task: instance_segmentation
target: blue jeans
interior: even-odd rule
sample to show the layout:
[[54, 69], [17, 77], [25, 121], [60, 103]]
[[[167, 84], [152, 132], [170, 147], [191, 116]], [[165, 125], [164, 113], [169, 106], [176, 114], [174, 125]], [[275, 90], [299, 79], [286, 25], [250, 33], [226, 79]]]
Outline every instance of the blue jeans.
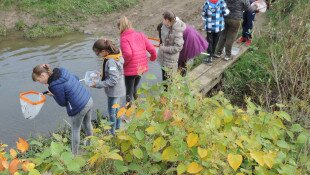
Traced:
[[110, 122], [112, 122], [111, 130], [110, 130], [113, 135], [115, 134], [115, 130], [119, 129], [120, 128], [121, 120], [120, 118], [117, 118], [117, 114], [119, 110], [119, 108], [113, 108], [111, 107], [115, 104], [117, 104], [121, 105], [120, 102], [120, 97], [108, 97], [108, 110], [109, 114]]
[[243, 30], [242, 32], [242, 36], [247, 38], [248, 39], [252, 39], [253, 22], [255, 17], [256, 12], [251, 12], [247, 11], [243, 13], [243, 21], [242, 26]]

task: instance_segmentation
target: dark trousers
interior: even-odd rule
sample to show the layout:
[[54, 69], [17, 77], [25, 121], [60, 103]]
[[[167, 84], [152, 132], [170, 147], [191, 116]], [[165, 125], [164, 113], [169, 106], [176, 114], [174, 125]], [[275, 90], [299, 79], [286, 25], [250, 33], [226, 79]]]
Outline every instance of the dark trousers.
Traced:
[[219, 54], [221, 54], [225, 46], [225, 52], [227, 56], [231, 56], [231, 52], [233, 44], [236, 39], [239, 27], [240, 27], [240, 20], [225, 18], [225, 28], [222, 32], [217, 46], [216, 52]]
[[162, 70], [162, 77], [163, 81], [165, 81], [169, 79], [170, 77], [170, 76], [167, 71], [166, 72], [163, 68]]
[[212, 32], [211, 33], [207, 32], [207, 38], [206, 36], [207, 41], [209, 44], [207, 52], [211, 55], [209, 56], [213, 56], [215, 54], [215, 50], [219, 40], [221, 33], [221, 32], [216, 33]]
[[247, 11], [243, 13], [243, 19], [242, 26], [243, 30], [242, 32], [242, 36], [248, 39], [252, 39], [252, 35], [253, 23], [255, 16], [256, 13], [255, 12], [251, 12]]
[[138, 95], [137, 97], [137, 90], [141, 77], [140, 75], [136, 75], [134, 76], [125, 76], [126, 95], [126, 102], [130, 102], [134, 100], [132, 99], [137, 99]]
[[187, 74], [187, 61], [183, 61], [185, 62], [179, 62], [178, 65], [178, 69], [182, 77], [185, 77]]
[[[170, 72], [168, 72], [163, 69], [162, 70], [162, 77], [163, 81], [164, 81], [168, 80], [168, 82], [171, 77], [171, 74], [168, 73]], [[163, 90], [167, 91], [168, 87], [168, 85], [166, 84], [164, 84], [164, 88], [166, 88]]]

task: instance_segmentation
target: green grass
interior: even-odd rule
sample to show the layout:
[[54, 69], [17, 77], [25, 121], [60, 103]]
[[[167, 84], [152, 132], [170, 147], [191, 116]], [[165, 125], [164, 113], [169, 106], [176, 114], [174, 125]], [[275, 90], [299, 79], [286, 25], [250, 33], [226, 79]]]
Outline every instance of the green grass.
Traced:
[[203, 61], [206, 56], [202, 54], [200, 54], [200, 55], [195, 57], [194, 59], [193, 57], [193, 63], [190, 68], [192, 70], [199, 66], [199, 65], [203, 63]]
[[16, 30], [21, 31], [25, 30], [27, 28], [27, 24], [24, 22], [26, 21], [20, 20], [16, 22], [15, 27]]
[[278, 0], [267, 13], [267, 22], [260, 36], [254, 37], [252, 51], [245, 53], [235, 65], [224, 73], [223, 86], [223, 91], [229, 95], [231, 101], [235, 103], [242, 100], [245, 96], [249, 96], [256, 102], [263, 106], [265, 106], [271, 110], [277, 108], [275, 104], [280, 103], [286, 106], [285, 110], [293, 116], [295, 121], [309, 128], [310, 114], [309, 108], [310, 100], [309, 87], [310, 89], [310, 76], [309, 67], [310, 63], [309, 56], [309, 40], [310, 36], [309, 23], [310, 15], [309, 0], [302, 0], [293, 2], [289, 0]]
[[7, 34], [7, 30], [5, 26], [1, 24], [0, 25], [0, 36], [6, 36]]
[[28, 12], [32, 14], [37, 17], [46, 19], [50, 23], [63, 23], [82, 20], [89, 16], [100, 16], [107, 13], [128, 7], [136, 3], [138, 0], [43, 0], [22, 0], [16, 1], [10, 0], [6, 0], [1, 6], [7, 8], [16, 5], [20, 10]]
[[[33, 16], [38, 19], [37, 24], [28, 27], [28, 24], [21, 20], [16, 23], [15, 28], [17, 30], [21, 30], [25, 32], [25, 38], [51, 37], [55, 37], [62, 36], [67, 33], [73, 31], [70, 27], [73, 22], [79, 22], [82, 26], [84, 21], [94, 16], [99, 17], [104, 17], [104, 14], [119, 10], [123, 10], [137, 3], [140, 0], [1, 0], [0, 5], [0, 10], [5, 10], [9, 11], [13, 8], [19, 11], [25, 12]], [[0, 26], [0, 35], [6, 34], [6, 29]]]
[[73, 30], [72, 28], [64, 26], [53, 25], [45, 26], [37, 25], [35, 25], [31, 28], [26, 30], [25, 33], [25, 37], [29, 39], [40, 38], [44, 37], [45, 38], [56, 37], [60, 37], [64, 35], [72, 32]]

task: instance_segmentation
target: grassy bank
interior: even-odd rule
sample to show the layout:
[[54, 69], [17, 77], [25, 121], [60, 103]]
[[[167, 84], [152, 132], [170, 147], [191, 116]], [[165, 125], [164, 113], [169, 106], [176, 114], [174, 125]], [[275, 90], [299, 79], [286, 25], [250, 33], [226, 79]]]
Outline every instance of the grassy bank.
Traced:
[[[104, 16], [104, 14], [119, 10], [122, 10], [131, 6], [138, 2], [138, 0], [49, 0], [45, 1], [29, 0], [5, 0], [0, 2], [0, 10], [10, 11], [15, 10], [29, 15], [33, 18], [32, 21], [29, 21], [21, 19], [16, 21], [15, 29], [25, 31], [25, 38], [53, 37], [60, 36], [72, 31], [76, 28], [71, 24], [74, 23], [77, 25], [83, 25], [84, 21], [91, 17], [97, 17]], [[0, 29], [0, 34], [3, 34], [1, 27]]]
[[[251, 51], [244, 54], [234, 67], [225, 72], [225, 77], [223, 83], [224, 92], [229, 95], [230, 99], [235, 102], [242, 101], [245, 96], [251, 97], [258, 103], [271, 110], [281, 108], [293, 115], [296, 122], [302, 123], [305, 127], [310, 128], [310, 73], [309, 69], [310, 65], [310, 60], [309, 53], [310, 47], [309, 43], [310, 39], [310, 13], [309, 0], [302, 0], [294, 2], [287, 0], [278, 0], [272, 7], [268, 13], [266, 25], [260, 36], [255, 36], [254, 42]], [[275, 105], [279, 103], [284, 105]]]

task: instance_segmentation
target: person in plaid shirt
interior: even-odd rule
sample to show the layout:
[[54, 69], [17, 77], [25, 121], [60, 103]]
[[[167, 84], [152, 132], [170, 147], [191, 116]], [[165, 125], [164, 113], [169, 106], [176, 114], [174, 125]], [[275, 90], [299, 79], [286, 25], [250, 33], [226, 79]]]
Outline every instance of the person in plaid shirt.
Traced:
[[207, 0], [204, 5], [203, 8], [202, 16], [204, 21], [205, 21], [205, 29], [207, 36], [206, 38], [209, 44], [208, 51], [209, 56], [206, 58], [205, 63], [210, 64], [212, 64], [212, 60], [213, 58], [217, 58], [220, 56], [214, 55], [215, 51], [217, 43], [218, 43], [221, 32], [222, 31], [224, 30], [225, 24], [224, 20], [224, 16], [226, 16], [229, 14], [229, 10], [224, 0]]

